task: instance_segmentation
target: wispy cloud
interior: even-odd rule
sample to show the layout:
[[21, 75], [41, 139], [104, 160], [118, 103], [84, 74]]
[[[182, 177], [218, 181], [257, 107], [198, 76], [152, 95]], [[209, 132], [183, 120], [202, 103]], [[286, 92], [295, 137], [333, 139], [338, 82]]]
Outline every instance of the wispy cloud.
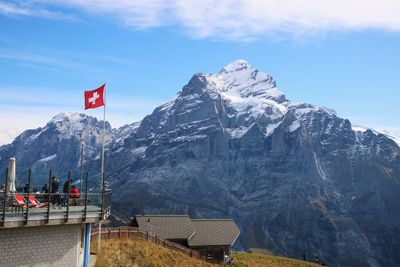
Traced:
[[36, 17], [57, 20], [77, 20], [76, 16], [64, 12], [54, 11], [51, 10], [47, 7], [36, 7], [27, 2], [22, 1], [20, 4], [8, 2], [0, 2], [0, 14], [11, 16], [19, 16]]
[[287, 34], [295, 36], [340, 30], [380, 29], [388, 31], [400, 32], [400, 2], [396, 0], [323, 0], [221, 0], [217, 1], [209, 0], [173, 0], [169, 1], [155, 0], [115, 0], [111, 1], [99, 0], [51, 0], [30, 1], [29, 8], [0, 4], [0, 12], [25, 15], [34, 14], [38, 10], [74, 8], [85, 11], [89, 14], [115, 19], [130, 27], [141, 29], [168, 26], [182, 29], [193, 37], [198, 38], [208, 37], [241, 40], [245, 40], [267, 36], [276, 36]]
[[91, 66], [86, 64], [78, 63], [79, 61], [75, 59], [63, 56], [61, 61], [60, 59], [60, 55], [54, 56], [49, 55], [49, 53], [45, 54], [43, 53], [24, 51], [12, 49], [8, 49], [0, 48], [0, 59], [9, 60], [20, 63], [31, 64], [36, 67], [41, 66], [50, 66], [56, 69], [61, 69], [82, 70], [94, 72], [104, 72], [107, 70], [96, 67]]

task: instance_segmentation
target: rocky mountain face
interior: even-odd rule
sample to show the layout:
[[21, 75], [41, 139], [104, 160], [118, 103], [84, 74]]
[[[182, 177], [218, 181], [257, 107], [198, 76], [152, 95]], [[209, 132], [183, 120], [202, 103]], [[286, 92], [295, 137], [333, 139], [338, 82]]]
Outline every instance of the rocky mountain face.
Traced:
[[[66, 179], [68, 170], [73, 171], [73, 177], [77, 177], [80, 169], [80, 140], [83, 139], [85, 144], [83, 162], [87, 170], [99, 170], [103, 123], [95, 118], [84, 114], [72, 113], [63, 113], [56, 116], [43, 127], [37, 129], [25, 131], [14, 140], [11, 144], [5, 145], [0, 147], [0, 166], [1, 173], [4, 173], [9, 158], [13, 156], [17, 158], [17, 181], [21, 185], [25, 184], [27, 180], [27, 171], [30, 167], [33, 172], [33, 183], [37, 186], [43, 185], [43, 183], [48, 181], [47, 171], [52, 170], [56, 175]], [[111, 143], [113, 134], [110, 124], [107, 121], [105, 139], [107, 143]]]
[[[400, 165], [400, 148], [393, 137], [371, 130], [352, 126], [348, 120], [338, 117], [333, 110], [308, 104], [297, 104], [290, 101], [278, 90], [272, 77], [251, 67], [247, 62], [240, 60], [228, 65], [217, 74], [195, 74], [173, 100], [157, 108], [140, 122], [113, 129], [107, 125], [108, 139], [106, 158], [107, 176], [113, 189], [113, 209], [127, 216], [140, 213], [184, 213], [196, 217], [233, 217], [240, 227], [241, 235], [237, 243], [239, 249], [260, 248], [292, 257], [302, 258], [304, 253], [310, 259], [317, 255], [325, 259], [332, 266], [400, 266]], [[56, 117], [43, 128], [25, 132], [9, 145], [0, 147], [0, 163], [4, 166], [5, 159], [11, 155], [16, 155], [19, 166], [37, 166], [39, 160], [47, 159], [46, 167], [61, 164], [79, 166], [79, 132], [92, 131], [91, 158], [99, 154], [99, 122], [93, 118], [77, 114], [77, 124], [64, 114], [59, 125], [70, 125], [58, 128]], [[88, 168], [98, 168], [98, 159], [86, 163]]]

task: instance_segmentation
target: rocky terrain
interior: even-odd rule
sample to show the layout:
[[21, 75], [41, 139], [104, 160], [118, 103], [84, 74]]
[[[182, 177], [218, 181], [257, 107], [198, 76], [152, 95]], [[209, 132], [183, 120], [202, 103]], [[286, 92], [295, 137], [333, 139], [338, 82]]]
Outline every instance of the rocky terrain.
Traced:
[[[394, 137], [365, 128], [353, 126], [350, 121], [339, 117], [333, 110], [309, 104], [292, 102], [276, 88], [276, 83], [271, 76], [255, 69], [242, 59], [225, 66], [218, 74], [195, 74], [173, 100], [157, 108], [140, 122], [113, 129], [107, 124], [107, 144], [106, 163], [107, 176], [113, 189], [113, 208], [127, 217], [137, 213], [185, 213], [200, 217], [233, 217], [242, 230], [237, 249], [264, 248], [278, 254], [296, 258], [318, 255], [334, 266], [400, 266], [400, 160], [400, 149]], [[87, 168], [98, 169], [100, 122], [93, 118], [78, 114], [63, 114], [56, 117], [44, 127], [24, 132], [12, 144], [0, 147], [0, 162], [3, 167], [9, 156], [16, 155], [19, 167], [52, 168], [79, 168], [79, 141], [82, 130], [87, 136], [87, 156], [95, 160], [85, 162]]]
[[[48, 171], [51, 169], [55, 175], [59, 176], [66, 179], [68, 170], [73, 171], [73, 177], [78, 177], [80, 173], [80, 140], [83, 139], [85, 144], [83, 162], [86, 170], [99, 170], [103, 123], [95, 118], [84, 114], [72, 113], [63, 113], [56, 116], [43, 127], [31, 130], [27, 130], [17, 137], [11, 144], [0, 146], [0, 172], [4, 173], [9, 158], [13, 156], [17, 158], [17, 181], [20, 185], [24, 185], [27, 180], [27, 170], [31, 167], [33, 174], [32, 180], [35, 186], [39, 186], [48, 181]], [[109, 123], [107, 121], [106, 126], [106, 135], [105, 139], [107, 143], [111, 142], [114, 135]]]

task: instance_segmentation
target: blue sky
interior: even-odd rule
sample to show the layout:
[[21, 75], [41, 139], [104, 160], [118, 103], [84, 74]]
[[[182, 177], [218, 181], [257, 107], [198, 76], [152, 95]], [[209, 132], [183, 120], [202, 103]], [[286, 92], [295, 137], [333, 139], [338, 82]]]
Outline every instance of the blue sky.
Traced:
[[[205, 1], [201, 3], [194, 1], [167, 1], [153, 0], [132, 2], [123, 0], [105, 1], [51, 1], [41, 0], [37, 1], [0, 1], [0, 125], [0, 144], [6, 143], [25, 129], [40, 127], [57, 114], [64, 111], [83, 112], [83, 90], [93, 89], [107, 80], [108, 119], [114, 127], [139, 120], [159, 105], [171, 99], [187, 82], [195, 72], [215, 73], [230, 62], [242, 58], [258, 69], [270, 73], [275, 79], [279, 88], [292, 101], [316, 104], [335, 109], [340, 116], [350, 119], [353, 123], [379, 129], [386, 129], [400, 136], [399, 113], [400, 73], [400, 5], [395, 1], [383, 1], [376, 4], [372, 1], [326, 1], [322, 4], [316, 4], [315, 0], [301, 0], [294, 6], [288, 1]], [[101, 109], [85, 112], [101, 118]]]

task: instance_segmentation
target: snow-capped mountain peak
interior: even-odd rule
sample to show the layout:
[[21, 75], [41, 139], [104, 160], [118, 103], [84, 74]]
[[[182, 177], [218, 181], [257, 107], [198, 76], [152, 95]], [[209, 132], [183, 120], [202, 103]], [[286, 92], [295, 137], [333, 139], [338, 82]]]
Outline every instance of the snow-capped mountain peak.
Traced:
[[[97, 141], [99, 142], [101, 133], [102, 125], [102, 121], [98, 121], [95, 117], [90, 116], [80, 113], [76, 113], [64, 112], [55, 116], [42, 128], [38, 128], [35, 133], [27, 137], [25, 141], [26, 144], [30, 144], [38, 138], [43, 134], [47, 132], [56, 130], [59, 140], [74, 138], [76, 139], [85, 138], [83, 139], [91, 138], [95, 136]], [[106, 135], [106, 142], [111, 140], [111, 136], [109, 133], [111, 129], [110, 123], [106, 122], [106, 131], [108, 132]]]
[[86, 115], [81, 113], [73, 112], [63, 112], [53, 117], [49, 122], [50, 123], [64, 122], [75, 123], [79, 122], [85, 118], [86, 118]]
[[254, 68], [247, 62], [244, 60], [240, 59], [229, 64], [225, 67], [217, 74], [210, 74], [207, 78], [215, 83], [216, 88], [233, 96], [245, 98], [252, 97], [257, 97], [271, 99], [280, 102], [286, 101], [284, 94], [277, 90], [275, 80], [268, 73], [261, 72]]
[[220, 73], [226, 72], [224, 73], [226, 73], [239, 71], [245, 69], [251, 69], [252, 67], [246, 60], [242, 59], [239, 59], [230, 63], [221, 70]]
[[[276, 88], [276, 83], [272, 76], [266, 73], [261, 72], [254, 68], [245, 60], [239, 59], [227, 65], [217, 74], [195, 75], [188, 85], [187, 89], [191, 88], [197, 81], [200, 82], [200, 87], [205, 82], [205, 89], [209, 92], [211, 97], [215, 99], [222, 98], [226, 104], [236, 110], [239, 116], [258, 118], [267, 114], [270, 119], [274, 120], [287, 112], [287, 107], [290, 102], [286, 99], [285, 95]], [[197, 93], [197, 90], [185, 91], [185, 95], [192, 93]]]
[[60, 138], [69, 138], [72, 136], [74, 136], [78, 138], [80, 137], [90, 117], [84, 114], [78, 113], [73, 113], [65, 112], [57, 115], [51, 119], [47, 125], [47, 126], [54, 125], [55, 125], [60, 134]]

